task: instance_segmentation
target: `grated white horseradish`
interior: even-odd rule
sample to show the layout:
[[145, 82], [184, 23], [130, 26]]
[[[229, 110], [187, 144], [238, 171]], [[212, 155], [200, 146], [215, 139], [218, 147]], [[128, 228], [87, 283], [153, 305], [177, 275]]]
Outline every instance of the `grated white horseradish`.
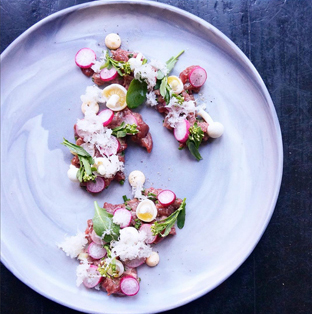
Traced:
[[119, 159], [117, 155], [112, 155], [110, 156], [96, 157], [94, 158], [95, 164], [94, 164], [97, 169], [97, 172], [102, 176], [106, 178], [110, 178], [114, 176], [118, 171], [123, 171], [124, 169], [124, 164], [121, 160], [120, 162]]
[[101, 71], [101, 67], [105, 65], [106, 61], [106, 51], [104, 51], [102, 55], [98, 58], [100, 59], [98, 61], [97, 59], [91, 67], [92, 70], [96, 73], [100, 73]]
[[83, 103], [89, 103], [94, 104], [100, 102], [105, 102], [105, 100], [102, 95], [102, 90], [98, 87], [95, 85], [91, 85], [93, 86], [88, 86], [84, 95], [80, 95], [82, 96], [80, 98]]
[[160, 70], [164, 75], [165, 76], [167, 75], [169, 71], [168, 70], [167, 66], [165, 65], [167, 64], [159, 60], [152, 59], [150, 63], [149, 63], [150, 65], [158, 70]]
[[132, 260], [138, 258], [147, 258], [152, 253], [152, 249], [149, 245], [145, 243], [147, 236], [146, 232], [137, 231], [134, 227], [127, 227], [120, 230], [120, 237], [118, 241], [111, 241], [112, 254], [115, 256], [119, 256], [121, 260], [125, 261], [126, 260]]
[[169, 104], [165, 107], [169, 109], [169, 111], [167, 115], [167, 121], [170, 125], [170, 126], [174, 128], [177, 124], [191, 114], [195, 114], [196, 106], [195, 107], [195, 102], [191, 100], [189, 101], [185, 101], [181, 104], [179, 104], [177, 99], [173, 96], [170, 100]]
[[58, 244], [58, 247], [62, 249], [68, 257], [74, 258], [78, 256], [81, 253], [88, 242], [86, 238], [85, 237], [85, 233], [81, 232], [78, 232], [75, 236], [65, 237], [65, 239], [62, 243]]
[[154, 91], [149, 91], [151, 92], [147, 93], [146, 98], [146, 104], [153, 107], [154, 106], [158, 105], [157, 98], [156, 100], [156, 95]]
[[156, 84], [156, 77], [157, 73], [156, 69], [149, 64], [144, 64], [134, 69], [134, 78], [140, 81], [145, 81], [149, 90], [153, 88]]

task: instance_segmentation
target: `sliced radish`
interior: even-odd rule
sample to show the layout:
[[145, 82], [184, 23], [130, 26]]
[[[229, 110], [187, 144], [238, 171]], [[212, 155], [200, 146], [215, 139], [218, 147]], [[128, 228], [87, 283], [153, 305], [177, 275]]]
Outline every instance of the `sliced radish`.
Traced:
[[164, 190], [160, 192], [157, 197], [160, 204], [164, 206], [168, 206], [172, 204], [175, 201], [176, 197], [175, 193], [170, 190]]
[[146, 259], [144, 258], [135, 258], [137, 259], [127, 260], [126, 259], [125, 264], [127, 267], [134, 268], [138, 267], [143, 264], [144, 264]]
[[120, 284], [120, 286], [121, 292], [128, 296], [132, 296], [136, 295], [139, 291], [140, 285], [139, 287], [139, 283], [134, 277], [130, 276], [125, 276], [121, 279]]
[[151, 230], [151, 226], [153, 225], [149, 224], [142, 224], [139, 230], [141, 233], [142, 231], [146, 233], [147, 236], [147, 240], [146, 238], [145, 243], [150, 244], [154, 243], [156, 240], [157, 236], [153, 235], [152, 231]]
[[174, 135], [177, 140], [182, 143], [186, 142], [189, 136], [189, 134], [190, 124], [188, 120], [185, 119], [177, 123], [176, 127], [174, 129]]
[[98, 236], [94, 230], [92, 230], [91, 237], [92, 241], [97, 244], [100, 245], [104, 245], [106, 242], [99, 236]]
[[88, 253], [92, 258], [96, 259], [100, 259], [104, 257], [107, 253], [105, 248], [101, 245], [94, 243], [96, 242], [91, 242], [88, 247]]
[[119, 208], [114, 211], [113, 220], [114, 223], [120, 225], [120, 228], [124, 228], [129, 226], [132, 218], [131, 212], [128, 210], [124, 208]]
[[87, 191], [91, 193], [98, 193], [104, 190], [105, 186], [105, 182], [103, 178], [98, 176], [95, 178], [95, 182], [93, 181], [88, 181], [86, 184]]
[[83, 279], [83, 284], [88, 288], [93, 288], [100, 283], [101, 279], [101, 276], [97, 269], [97, 266], [93, 265], [91, 265], [89, 269], [87, 271], [88, 276]]
[[197, 88], [202, 86], [205, 82], [207, 78], [207, 72], [202, 67], [198, 66], [197, 66], [190, 71], [189, 75], [189, 79], [190, 83], [192, 86]]
[[100, 75], [101, 80], [105, 82], [110, 81], [117, 77], [118, 73], [114, 67], [113, 67], [110, 69], [105, 68], [101, 70]]
[[138, 122], [134, 115], [130, 114], [128, 114], [123, 118], [123, 122], [126, 124], [127, 124], [134, 125], [132, 124], [138, 125]]
[[92, 49], [88, 48], [82, 48], [76, 53], [75, 60], [76, 65], [80, 67], [81, 68], [89, 68], [93, 65], [95, 60], [96, 60], [96, 55], [94, 51]]
[[103, 155], [109, 156], [117, 154], [118, 151], [120, 147], [120, 144], [118, 140], [115, 136], [111, 136], [109, 145], [108, 145], [103, 148], [101, 148], [101, 153], [105, 154]]
[[103, 124], [103, 126], [105, 126], [109, 125], [111, 121], [112, 121], [114, 116], [114, 112], [112, 110], [108, 109], [105, 109], [98, 113], [98, 116], [102, 117], [101, 118], [101, 120]]

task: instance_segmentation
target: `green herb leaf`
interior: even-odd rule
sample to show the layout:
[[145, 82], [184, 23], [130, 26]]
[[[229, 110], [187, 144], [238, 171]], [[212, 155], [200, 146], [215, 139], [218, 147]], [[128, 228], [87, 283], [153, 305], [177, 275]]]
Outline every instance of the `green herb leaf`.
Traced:
[[119, 235], [120, 226], [116, 224], [113, 223], [113, 215], [109, 213], [103, 208], [99, 207], [99, 206], [95, 200], [94, 204], [95, 208], [95, 213], [93, 219], [93, 228], [96, 234], [102, 238], [104, 234], [104, 241], [107, 242], [118, 239]]
[[136, 125], [135, 124], [129, 125], [131, 124], [125, 124], [123, 121], [120, 126], [117, 127], [112, 130], [112, 135], [116, 136], [118, 138], [124, 137], [127, 135], [134, 135], [138, 133], [139, 132]]
[[122, 195], [124, 196], [122, 197], [124, 201], [124, 203], [125, 203], [131, 199], [128, 199], [126, 195]]
[[198, 150], [204, 136], [204, 132], [202, 130], [197, 124], [197, 122], [189, 129], [190, 133], [187, 141], [186, 144], [188, 148], [191, 153], [198, 161], [202, 159], [202, 157], [199, 152], [199, 150]]
[[183, 228], [185, 221], [185, 212], [186, 200], [184, 197], [183, 201], [178, 209], [165, 219], [160, 221], [156, 221], [151, 227], [152, 233], [155, 235], [160, 235], [161, 237], [165, 237], [169, 234], [171, 229], [174, 225], [177, 220], [178, 227], [181, 229]]
[[127, 92], [126, 99], [127, 106], [131, 109], [133, 109], [139, 107], [146, 99], [147, 90], [147, 86], [146, 82], [142, 81], [142, 82], [136, 79], [133, 79], [130, 84]]
[[182, 50], [177, 56], [173, 57], [170, 58], [166, 63], [168, 71], [168, 75], [171, 72], [175, 65], [178, 60], [179, 56], [181, 56], [184, 52], [184, 50]]
[[160, 91], [161, 96], [165, 98], [166, 97], [167, 89], [167, 77], [164, 77], [161, 82], [159, 91]]

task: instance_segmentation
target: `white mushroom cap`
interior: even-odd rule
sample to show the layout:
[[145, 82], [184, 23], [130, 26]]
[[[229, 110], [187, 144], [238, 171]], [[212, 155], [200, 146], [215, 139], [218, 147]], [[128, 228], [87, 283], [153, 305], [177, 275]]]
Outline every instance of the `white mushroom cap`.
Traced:
[[132, 187], [136, 187], [138, 185], [143, 186], [143, 185], [145, 182], [145, 177], [144, 173], [138, 170], [135, 170], [130, 173], [128, 178], [129, 182]]
[[119, 35], [115, 33], [110, 33], [112, 34], [108, 34], [105, 39], [105, 45], [110, 49], [114, 50], [118, 49], [121, 45], [121, 39]]
[[160, 258], [159, 260], [159, 255], [158, 253], [153, 251], [150, 256], [146, 259], [146, 264], [151, 267], [153, 267], [157, 265], [158, 265]]

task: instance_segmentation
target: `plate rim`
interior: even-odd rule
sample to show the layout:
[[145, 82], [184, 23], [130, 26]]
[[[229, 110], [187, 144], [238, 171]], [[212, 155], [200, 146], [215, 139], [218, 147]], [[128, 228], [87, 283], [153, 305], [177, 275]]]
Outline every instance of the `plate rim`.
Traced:
[[[255, 82], [259, 87], [268, 105], [270, 115], [274, 128], [277, 141], [276, 140], [277, 163], [278, 167], [276, 171], [276, 186], [270, 203], [270, 207], [267, 213], [265, 221], [255, 243], [250, 248], [249, 252], [243, 258], [240, 263], [224, 274], [218, 283], [217, 283], [209, 289], [203, 289], [192, 294], [175, 305], [158, 308], [157, 313], [163, 311], [174, 309], [191, 302], [199, 298], [213, 290], [231, 276], [246, 260], [255, 249], [267, 228], [275, 209], [281, 186], [283, 174], [283, 161], [284, 157], [282, 135], [277, 113], [268, 90], [256, 68], [239, 47], [229, 38], [213, 25], [201, 18], [191, 13], [177, 7], [168, 4], [145, 0], [99, 0], [101, 1], [88, 2], [72, 6], [53, 13], [34, 24], [15, 39], [1, 54], [1, 64], [11, 50], [18, 46], [19, 42], [36, 30], [53, 20], [59, 17], [64, 16], [74, 11], [88, 9], [89, 7], [118, 5], [127, 4], [155, 7], [167, 10], [183, 16], [197, 22], [207, 29], [215, 34], [219, 38], [227, 43], [248, 69], [250, 69], [254, 76]], [[17, 270], [13, 267], [9, 267], [9, 261], [7, 261], [1, 249], [1, 261], [8, 270], [13, 273], [16, 277], [33, 290], [45, 297], [57, 303], [69, 308], [79, 311], [85, 311], [85, 310], [68, 303], [59, 300], [45, 292], [38, 289], [19, 274]], [[5, 243], [1, 236], [1, 244]]]

